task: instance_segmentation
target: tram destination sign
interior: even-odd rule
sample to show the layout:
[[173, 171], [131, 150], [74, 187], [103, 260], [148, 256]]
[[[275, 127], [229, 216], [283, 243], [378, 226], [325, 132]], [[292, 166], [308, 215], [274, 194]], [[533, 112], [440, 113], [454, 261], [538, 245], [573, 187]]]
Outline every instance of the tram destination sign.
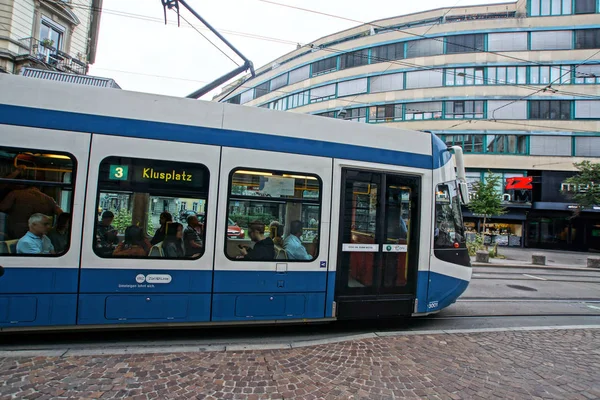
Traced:
[[203, 186], [205, 172], [203, 167], [192, 164], [172, 162], [143, 160], [130, 160], [135, 162], [124, 164], [110, 163], [106, 171], [108, 176], [107, 177], [109, 181], [124, 181], [133, 184], [143, 184], [152, 187], [163, 187], [198, 188]]

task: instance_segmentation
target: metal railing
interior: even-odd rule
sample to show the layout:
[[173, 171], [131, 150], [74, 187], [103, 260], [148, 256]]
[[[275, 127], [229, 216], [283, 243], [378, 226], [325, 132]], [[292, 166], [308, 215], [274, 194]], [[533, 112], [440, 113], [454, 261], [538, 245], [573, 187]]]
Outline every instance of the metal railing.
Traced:
[[61, 51], [54, 47], [52, 42], [46, 41], [41, 41], [33, 37], [28, 37], [19, 40], [22, 46], [22, 53], [18, 56], [26, 56], [44, 65], [49, 69], [69, 73], [84, 75], [87, 73], [87, 63], [79, 60], [66, 53]]

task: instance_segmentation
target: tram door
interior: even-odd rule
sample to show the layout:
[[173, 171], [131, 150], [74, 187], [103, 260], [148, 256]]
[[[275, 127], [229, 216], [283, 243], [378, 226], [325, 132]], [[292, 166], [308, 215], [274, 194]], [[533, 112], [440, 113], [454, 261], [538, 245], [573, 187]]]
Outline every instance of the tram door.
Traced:
[[411, 315], [413, 308], [418, 255], [418, 218], [419, 178], [408, 176], [375, 172], [344, 169], [342, 173], [342, 182], [340, 226], [336, 289], [337, 316], [341, 319], [348, 318], [372, 318]]

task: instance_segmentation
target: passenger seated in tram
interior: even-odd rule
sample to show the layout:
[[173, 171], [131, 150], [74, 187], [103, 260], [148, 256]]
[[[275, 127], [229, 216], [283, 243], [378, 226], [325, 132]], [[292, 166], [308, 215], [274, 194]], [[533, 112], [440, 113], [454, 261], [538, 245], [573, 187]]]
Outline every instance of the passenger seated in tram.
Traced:
[[291, 222], [290, 229], [290, 234], [286, 236], [284, 243], [284, 248], [286, 251], [288, 259], [301, 260], [312, 260], [313, 256], [308, 253], [305, 247], [302, 243], [301, 238], [303, 231], [302, 221], [296, 220]]
[[155, 233], [154, 237], [152, 238], [151, 243], [152, 245], [156, 245], [164, 240], [165, 236], [166, 227], [167, 223], [172, 222], [172, 215], [168, 212], [162, 212], [160, 215], [160, 226]]
[[71, 213], [63, 213], [58, 216], [56, 224], [54, 228], [49, 231], [48, 235], [54, 247], [56, 253], [60, 254], [66, 251], [69, 245]]
[[16, 248], [18, 254], [55, 254], [55, 251], [51, 241], [46, 234], [50, 228], [51, 224], [49, 216], [39, 213], [35, 213], [28, 219], [29, 230], [18, 242]]
[[187, 220], [188, 226], [183, 232], [184, 243], [185, 247], [185, 253], [187, 257], [195, 257], [199, 256], [202, 252], [203, 247], [202, 234], [202, 229], [197, 217], [194, 213], [193, 215], [188, 216]]
[[125, 233], [124, 241], [117, 246], [112, 255], [115, 256], [124, 256], [143, 257], [147, 256], [151, 246], [147, 239], [144, 236], [142, 229], [143, 228], [133, 225], [126, 228]]
[[98, 224], [96, 230], [96, 252], [102, 255], [112, 255], [115, 247], [119, 242], [118, 232], [112, 225], [114, 218], [114, 214], [108, 210], [103, 212], [101, 221]]
[[179, 223], [167, 222], [165, 228], [165, 233], [164, 240], [162, 243], [162, 247], [165, 257], [170, 258], [181, 258], [185, 257], [185, 250], [183, 244], [183, 225]]
[[63, 211], [57, 204], [53, 198], [42, 192], [35, 186], [26, 186], [22, 185], [17, 187], [16, 189], [8, 193], [0, 203], [0, 211], [6, 213], [8, 216], [9, 235], [13, 238], [20, 238], [28, 232], [28, 219], [34, 214], [38, 213], [46, 215], [52, 218], [56, 215], [60, 215]]
[[246, 246], [239, 246], [240, 251], [240, 255], [238, 258], [251, 261], [269, 261], [275, 259], [275, 255], [274, 244], [272, 238], [264, 236], [265, 230], [265, 224], [259, 221], [255, 221], [249, 224], [249, 235], [254, 244], [253, 249]]

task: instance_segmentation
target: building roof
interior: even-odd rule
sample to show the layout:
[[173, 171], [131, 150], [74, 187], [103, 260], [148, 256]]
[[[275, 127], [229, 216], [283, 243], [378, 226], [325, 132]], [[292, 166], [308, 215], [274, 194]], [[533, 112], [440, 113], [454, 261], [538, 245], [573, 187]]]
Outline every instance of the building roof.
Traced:
[[83, 85], [121, 89], [121, 88], [113, 79], [83, 75], [71, 74], [60, 72], [39, 69], [31, 68], [25, 68], [21, 71], [23, 76], [28, 77], [62, 82], [73, 83]]

